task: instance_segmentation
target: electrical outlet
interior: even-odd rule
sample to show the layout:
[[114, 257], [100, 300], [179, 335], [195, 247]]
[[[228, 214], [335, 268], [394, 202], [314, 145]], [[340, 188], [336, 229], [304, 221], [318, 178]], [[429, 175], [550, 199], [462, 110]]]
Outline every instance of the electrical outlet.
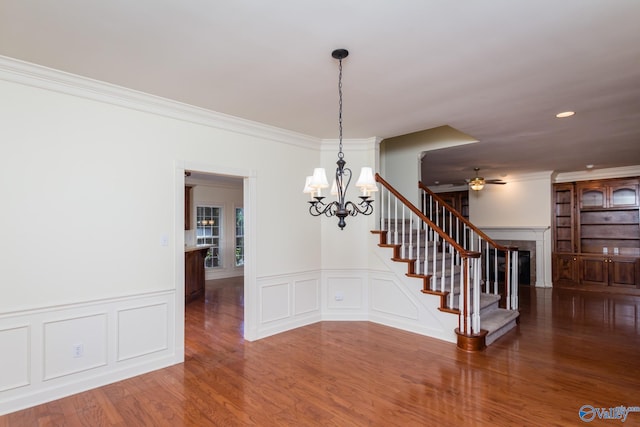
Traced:
[[80, 343], [78, 344], [73, 345], [72, 350], [72, 354], [74, 358], [78, 358], [82, 357], [84, 352], [83, 346], [84, 345]]

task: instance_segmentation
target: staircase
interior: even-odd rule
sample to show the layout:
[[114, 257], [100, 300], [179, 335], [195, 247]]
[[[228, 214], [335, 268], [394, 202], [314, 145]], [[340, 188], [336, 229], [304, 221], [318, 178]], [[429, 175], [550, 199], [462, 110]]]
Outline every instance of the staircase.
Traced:
[[[376, 173], [376, 181], [381, 184], [380, 202], [380, 229], [371, 232], [379, 236], [378, 246], [388, 252], [392, 263], [406, 264], [405, 282], [408, 287], [420, 286], [423, 294], [439, 296], [437, 310], [458, 317], [458, 326], [455, 330], [458, 348], [468, 351], [481, 350], [515, 327], [518, 319], [517, 248], [499, 246], [420, 183], [422, 210], [412, 204]], [[498, 256], [490, 256], [504, 251], [506, 262], [504, 266], [497, 266]], [[504, 268], [504, 279], [499, 281], [499, 268]]]

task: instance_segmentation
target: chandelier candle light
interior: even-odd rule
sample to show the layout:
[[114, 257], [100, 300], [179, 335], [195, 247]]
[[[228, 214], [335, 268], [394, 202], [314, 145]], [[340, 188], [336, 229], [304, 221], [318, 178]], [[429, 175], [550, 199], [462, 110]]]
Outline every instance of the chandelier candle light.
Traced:
[[315, 168], [312, 176], [307, 176], [303, 192], [311, 195], [309, 211], [312, 216], [324, 215], [328, 217], [336, 216], [339, 220], [337, 225], [343, 230], [346, 224], [345, 220], [346, 216], [355, 216], [359, 213], [365, 215], [370, 215], [373, 211], [371, 193], [378, 191], [371, 167], [363, 167], [356, 185], [361, 191], [360, 201], [356, 203], [344, 200], [353, 174], [350, 169], [345, 167], [346, 163], [344, 159], [342, 137], [343, 132], [342, 121], [342, 60], [348, 56], [348, 51], [344, 49], [337, 49], [332, 52], [332, 57], [339, 60], [339, 79], [338, 83], [339, 101], [339, 147], [337, 165], [335, 176], [331, 189], [331, 194], [337, 196], [337, 200], [326, 204], [322, 195], [322, 189], [329, 187], [326, 173], [324, 168]]

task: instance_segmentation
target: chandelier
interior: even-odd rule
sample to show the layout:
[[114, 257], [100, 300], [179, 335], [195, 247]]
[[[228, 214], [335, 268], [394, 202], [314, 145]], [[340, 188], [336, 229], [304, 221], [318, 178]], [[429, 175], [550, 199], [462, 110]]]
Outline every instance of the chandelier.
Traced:
[[307, 176], [303, 192], [311, 195], [309, 213], [313, 216], [324, 215], [328, 217], [336, 216], [341, 230], [346, 226], [345, 217], [359, 214], [370, 215], [373, 211], [371, 193], [378, 191], [371, 167], [363, 167], [355, 185], [361, 190], [360, 200], [356, 202], [346, 201], [346, 192], [352, 179], [352, 173], [350, 169], [345, 167], [346, 163], [344, 159], [342, 136], [343, 132], [342, 119], [342, 60], [348, 56], [348, 51], [344, 49], [337, 49], [332, 52], [332, 57], [339, 60], [339, 77], [338, 81], [339, 107], [338, 121], [339, 125], [339, 147], [337, 165], [335, 176], [331, 189], [331, 195], [336, 196], [336, 200], [329, 203], [325, 202], [321, 190], [329, 187], [326, 173], [324, 168], [315, 168], [312, 176]]

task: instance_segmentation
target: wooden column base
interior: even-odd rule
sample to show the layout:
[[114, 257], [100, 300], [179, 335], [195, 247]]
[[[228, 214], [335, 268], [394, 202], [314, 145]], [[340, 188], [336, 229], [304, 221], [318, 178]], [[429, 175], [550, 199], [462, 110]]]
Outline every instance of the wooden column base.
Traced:
[[483, 351], [486, 347], [485, 338], [488, 332], [486, 330], [482, 330], [479, 334], [472, 335], [468, 335], [462, 334], [458, 328], [456, 328], [455, 332], [457, 336], [457, 347], [462, 350], [470, 352], [477, 351]]

